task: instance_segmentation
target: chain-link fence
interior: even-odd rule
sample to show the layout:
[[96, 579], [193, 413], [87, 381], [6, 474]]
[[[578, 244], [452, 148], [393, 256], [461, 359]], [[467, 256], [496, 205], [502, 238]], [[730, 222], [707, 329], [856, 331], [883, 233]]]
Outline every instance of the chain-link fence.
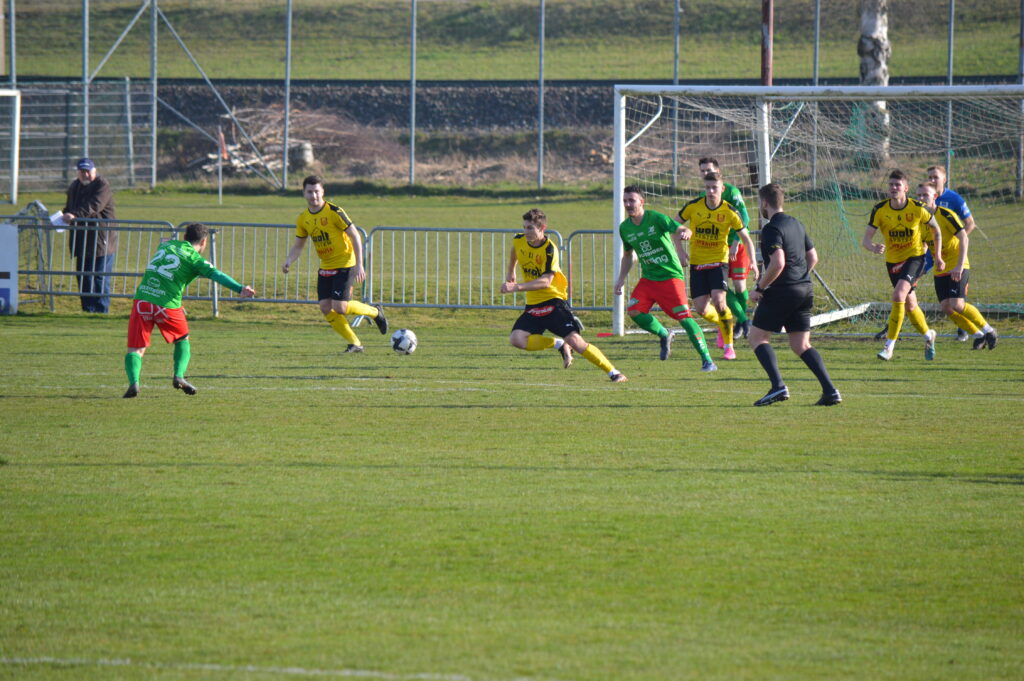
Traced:
[[[88, 113], [81, 83], [21, 83], [22, 102], [19, 191], [61, 191], [75, 178], [74, 161], [83, 156], [93, 158], [103, 176], [117, 186], [126, 187], [149, 181], [153, 159], [151, 116], [151, 98], [146, 84], [126, 80], [118, 82], [93, 83], [88, 90]], [[11, 126], [11, 107], [0, 105], [0, 130], [9, 130]], [[7, 196], [10, 185], [10, 168], [0, 163], [0, 185]], [[7, 158], [10, 151], [11, 137], [0, 135], [0, 158]], [[88, 135], [84, 132], [88, 116]]]
[[[740, 0], [348, 0], [293, 3], [291, 52], [287, 52], [285, 0], [239, 0], [235, 4], [178, 1], [91, 0], [91, 64], [103, 63], [90, 75], [114, 80], [92, 80], [86, 115], [80, 77], [47, 87], [29, 82], [32, 74], [69, 77], [82, 61], [77, 36], [66, 27], [82, 18], [57, 0], [39, 0], [19, 10], [20, 36], [75, 35], [76, 40], [19, 42], [20, 84], [25, 89], [23, 189], [63, 189], [72, 160], [86, 150], [120, 187], [167, 177], [214, 179], [219, 125], [224, 124], [228, 174], [258, 173], [273, 184], [287, 155], [298, 173], [308, 167], [333, 177], [422, 184], [606, 184], [610, 173], [611, 84], [700, 79], [756, 83], [760, 74], [761, 15], [758, 4]], [[957, 82], [1007, 82], [1018, 77], [1020, 0], [955, 0], [949, 13], [924, 0], [903, 1], [888, 12], [893, 83], [926, 78], [942, 84], [950, 76]], [[775, 83], [807, 83], [819, 73], [823, 83], [855, 84], [858, 78], [857, 36], [860, 33], [858, 5], [844, 0], [775, 0]], [[149, 49], [159, 43], [159, 168], [154, 163]], [[160, 6], [155, 33], [143, 21], [118, 38], [136, 7], [136, 19]], [[291, 64], [290, 98], [285, 92], [283, 61]], [[933, 49], [926, 56], [915, 52], [923, 41]], [[193, 84], [168, 79], [194, 77]]]

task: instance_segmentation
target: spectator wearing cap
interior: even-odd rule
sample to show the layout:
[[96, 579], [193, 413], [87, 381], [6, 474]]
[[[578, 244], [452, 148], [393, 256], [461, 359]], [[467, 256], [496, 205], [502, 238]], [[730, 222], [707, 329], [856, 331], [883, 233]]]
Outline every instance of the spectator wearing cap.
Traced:
[[118, 243], [118, 234], [111, 222], [97, 222], [116, 219], [113, 191], [109, 183], [102, 177], [98, 175], [95, 163], [90, 158], [82, 158], [76, 162], [77, 178], [68, 187], [66, 204], [63, 210], [63, 218], [69, 225], [80, 228], [89, 226], [93, 229], [74, 229], [70, 231], [69, 246], [71, 253], [75, 258], [82, 310], [88, 312], [105, 313], [109, 311], [110, 277], [108, 273], [112, 271]]

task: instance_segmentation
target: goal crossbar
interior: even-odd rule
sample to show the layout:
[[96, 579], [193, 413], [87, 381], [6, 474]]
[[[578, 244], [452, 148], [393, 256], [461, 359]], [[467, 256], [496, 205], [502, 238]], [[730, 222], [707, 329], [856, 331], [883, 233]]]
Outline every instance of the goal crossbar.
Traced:
[[763, 98], [767, 100], [825, 100], [834, 99], [875, 100], [898, 99], [947, 99], [951, 97], [1018, 97], [1024, 99], [1024, 85], [986, 85], [882, 86], [798, 86], [686, 85], [672, 86], [619, 84], [614, 87], [616, 97], [627, 95], [671, 95], [676, 94], [697, 97], [713, 97], [718, 96]]

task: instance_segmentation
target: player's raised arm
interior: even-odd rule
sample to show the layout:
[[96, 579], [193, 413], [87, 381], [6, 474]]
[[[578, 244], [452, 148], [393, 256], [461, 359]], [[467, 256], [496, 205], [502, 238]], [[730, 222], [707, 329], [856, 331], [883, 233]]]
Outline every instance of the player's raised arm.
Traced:
[[306, 241], [306, 237], [295, 237], [293, 244], [288, 253], [282, 266], [282, 272], [286, 274], [289, 272], [291, 263], [295, 261], [299, 256], [305, 245]]

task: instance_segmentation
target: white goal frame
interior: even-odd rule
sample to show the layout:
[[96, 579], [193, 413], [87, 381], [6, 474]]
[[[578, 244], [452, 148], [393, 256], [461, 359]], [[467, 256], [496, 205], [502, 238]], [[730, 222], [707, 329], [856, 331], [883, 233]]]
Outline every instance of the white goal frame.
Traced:
[[[770, 103], [777, 101], [820, 101], [832, 99], [878, 101], [944, 99], [953, 97], [1006, 98], [1019, 98], [1024, 112], [1024, 85], [918, 86], [741, 86], [641, 85], [619, 84], [614, 87], [614, 119], [613, 212], [614, 250], [613, 261], [617, 278], [623, 250], [623, 246], [618, 234], [618, 226], [625, 217], [621, 197], [625, 186], [627, 146], [661, 116], [670, 116], [669, 107], [660, 107], [647, 124], [629, 140], [626, 139], [626, 104], [628, 96], [749, 97], [757, 100], [758, 122], [755, 134], [758, 182], [760, 187], [772, 181], [772, 155], [769, 119]], [[621, 335], [625, 332], [624, 307], [625, 293], [613, 297], [612, 329], [614, 334]], [[759, 214], [755, 209], [750, 214]], [[1019, 148], [1017, 154], [1024, 154]]]
[[0, 89], [0, 98], [10, 97], [12, 106], [11, 117], [9, 167], [10, 186], [9, 197], [9, 203], [16, 205], [18, 201], [18, 192], [20, 156], [21, 120], [21, 91], [17, 89]]

